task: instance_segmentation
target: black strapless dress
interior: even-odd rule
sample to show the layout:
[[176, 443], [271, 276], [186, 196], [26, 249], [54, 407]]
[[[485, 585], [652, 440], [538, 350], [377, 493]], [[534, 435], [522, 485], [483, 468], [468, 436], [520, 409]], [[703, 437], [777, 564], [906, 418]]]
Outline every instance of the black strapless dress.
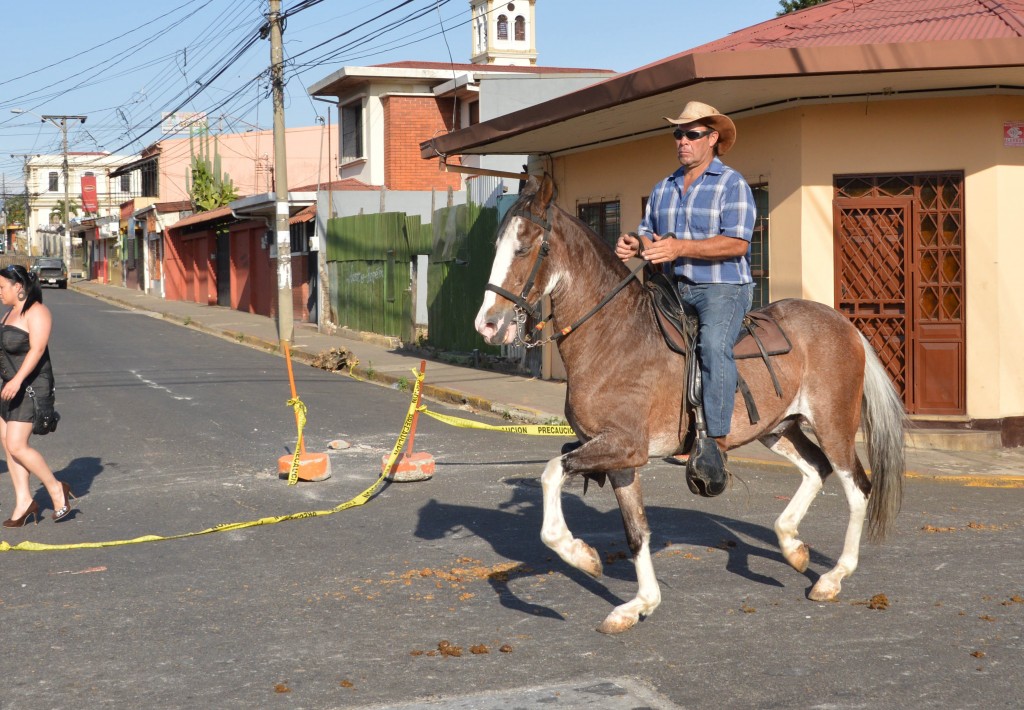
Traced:
[[[37, 396], [53, 397], [54, 383], [51, 361], [47, 347], [40, 361], [26, 379], [21, 389], [16, 396], [9, 401], [0, 400], [0, 419], [7, 421], [29, 422], [33, 421], [35, 409], [33, 402], [26, 394], [28, 387], [32, 387]], [[29, 333], [19, 328], [4, 324], [0, 326], [0, 342], [14, 368], [10, 373], [4, 357], [0, 356], [0, 375], [5, 383], [13, 377], [21, 366], [29, 350]]]

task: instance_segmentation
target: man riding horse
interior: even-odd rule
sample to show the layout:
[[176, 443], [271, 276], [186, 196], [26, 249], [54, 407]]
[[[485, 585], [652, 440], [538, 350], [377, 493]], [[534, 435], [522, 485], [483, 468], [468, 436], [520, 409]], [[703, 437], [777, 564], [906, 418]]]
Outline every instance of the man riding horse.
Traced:
[[738, 375], [732, 352], [745, 314], [751, 307], [754, 286], [750, 266], [750, 245], [755, 219], [755, 205], [751, 189], [742, 176], [719, 159], [733, 147], [737, 133], [733, 121], [709, 105], [691, 100], [677, 118], [669, 118], [681, 167], [654, 187], [636, 236], [624, 234], [616, 242], [616, 255], [624, 261], [639, 255], [652, 264], [663, 264], [670, 269], [682, 301], [695, 309], [700, 324], [697, 345], [704, 417], [696, 416], [697, 426], [706, 423], [706, 433], [718, 446], [696, 447], [687, 466], [687, 480], [692, 491], [712, 497], [725, 491], [728, 479], [724, 456], [726, 438], [730, 431]]

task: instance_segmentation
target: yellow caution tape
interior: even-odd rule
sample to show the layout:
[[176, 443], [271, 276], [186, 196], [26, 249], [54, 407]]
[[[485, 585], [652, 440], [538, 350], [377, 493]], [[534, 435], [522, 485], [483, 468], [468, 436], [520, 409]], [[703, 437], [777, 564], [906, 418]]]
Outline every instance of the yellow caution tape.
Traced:
[[492, 425], [430, 411], [424, 406], [420, 406], [419, 411], [441, 422], [461, 428], [480, 429], [527, 435], [576, 437], [576, 433], [570, 425]]
[[181, 539], [214, 533], [238, 530], [292, 520], [319, 517], [334, 514], [366, 503], [372, 498], [393, 468], [410, 433], [423, 377], [415, 371], [416, 381], [411, 402], [402, 430], [380, 475], [372, 485], [356, 496], [331, 509], [300, 512], [286, 515], [266, 517], [256, 520], [221, 524], [199, 531], [167, 536], [147, 535], [131, 539], [67, 544], [50, 544], [27, 541], [15, 545], [11, 545], [5, 541], [0, 542], [0, 552], [19, 551], [53, 551], [83, 549], [94, 549], [142, 543]]
[[294, 454], [289, 470], [288, 485], [295, 485], [297, 484], [303, 440], [303, 430], [306, 423], [306, 406], [297, 396], [295, 398], [288, 400], [287, 404], [293, 407], [295, 414], [298, 433]]

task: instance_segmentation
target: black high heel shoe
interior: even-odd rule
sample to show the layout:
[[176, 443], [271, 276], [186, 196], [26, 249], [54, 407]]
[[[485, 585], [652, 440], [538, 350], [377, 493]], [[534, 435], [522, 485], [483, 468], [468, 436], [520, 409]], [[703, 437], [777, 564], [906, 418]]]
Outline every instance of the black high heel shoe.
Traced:
[[30, 516], [34, 517], [35, 524], [38, 524], [39, 518], [39, 508], [36, 502], [32, 501], [25, 513], [20, 517], [16, 519], [12, 518], [3, 521], [3, 527], [12, 528], [20, 527], [24, 526]]
[[72, 509], [71, 506], [70, 501], [77, 499], [77, 497], [71, 490], [68, 484], [64, 482], [60, 482], [62, 487], [65, 499], [65, 503], [59, 510], [55, 510], [52, 516], [53, 522], [58, 522], [69, 515]]

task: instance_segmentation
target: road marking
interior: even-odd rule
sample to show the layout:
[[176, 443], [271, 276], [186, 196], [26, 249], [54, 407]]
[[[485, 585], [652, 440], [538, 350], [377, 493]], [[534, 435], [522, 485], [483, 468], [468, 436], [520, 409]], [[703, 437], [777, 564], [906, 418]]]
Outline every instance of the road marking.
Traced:
[[173, 399], [181, 401], [191, 401], [191, 397], [180, 395], [176, 395], [173, 391], [166, 387], [145, 378], [137, 371], [132, 370], [128, 371], [140, 381], [153, 389], [162, 390], [168, 393]]
[[492, 693], [454, 697], [413, 703], [364, 706], [363, 710], [386, 708], [393, 710], [436, 710], [441, 707], [447, 710], [506, 710], [510, 708], [540, 707], [555, 705], [561, 710], [592, 710], [597, 707], [603, 710], [631, 710], [638, 708], [653, 710], [674, 710], [680, 707], [634, 681], [623, 680], [598, 679], [593, 681], [561, 684], [530, 688], [520, 688]]

